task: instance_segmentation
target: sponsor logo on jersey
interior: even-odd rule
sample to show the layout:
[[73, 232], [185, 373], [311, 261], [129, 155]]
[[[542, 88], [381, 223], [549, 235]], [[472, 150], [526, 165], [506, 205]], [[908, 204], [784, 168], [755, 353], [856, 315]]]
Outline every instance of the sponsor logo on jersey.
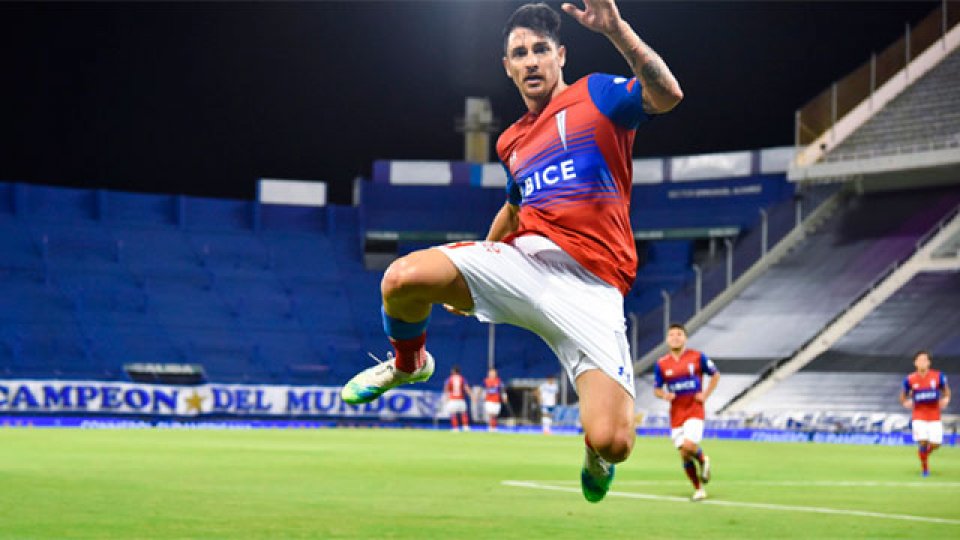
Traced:
[[696, 380], [686, 380], [682, 381], [674, 382], [669, 384], [671, 391], [676, 392], [678, 391], [693, 390], [697, 389], [698, 385]]
[[559, 164], [553, 164], [536, 171], [522, 181], [523, 189], [523, 196], [527, 197], [547, 186], [551, 186], [561, 181], [566, 181], [576, 179], [577, 175], [574, 165], [574, 159], [562, 160]]

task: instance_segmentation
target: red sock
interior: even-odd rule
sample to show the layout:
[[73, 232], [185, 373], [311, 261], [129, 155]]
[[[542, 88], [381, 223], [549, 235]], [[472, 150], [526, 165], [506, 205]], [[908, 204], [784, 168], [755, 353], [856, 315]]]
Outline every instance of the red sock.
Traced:
[[466, 413], [464, 412], [465, 413], [460, 413], [461, 417], [462, 424], [466, 427], [469, 426], [469, 421]]
[[489, 427], [492, 428], [496, 428], [497, 426], [497, 418], [495, 417], [493, 417], [489, 419]]
[[452, 415], [451, 413], [450, 419], [451, 425], [453, 429], [457, 429], [459, 425], [458, 421], [458, 417], [457, 413], [453, 413]]
[[928, 458], [930, 451], [926, 445], [920, 445], [918, 452], [919, 457], [921, 462], [923, 472], [928, 472]]
[[390, 341], [394, 348], [396, 355], [395, 366], [400, 371], [411, 373], [423, 365], [425, 348], [426, 332], [417, 337], [408, 339], [396, 340], [391, 337]]
[[683, 465], [686, 474], [690, 480], [696, 490], [700, 488], [700, 481], [696, 466], [693, 461], [686, 461]]

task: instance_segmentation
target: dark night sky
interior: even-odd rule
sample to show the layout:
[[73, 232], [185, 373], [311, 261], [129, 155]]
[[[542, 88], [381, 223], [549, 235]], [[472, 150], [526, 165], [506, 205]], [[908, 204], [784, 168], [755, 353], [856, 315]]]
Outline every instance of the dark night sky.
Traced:
[[[352, 177], [369, 174], [372, 160], [381, 158], [453, 160], [462, 158], [462, 136], [453, 131], [454, 117], [461, 115], [465, 95], [489, 96], [505, 126], [523, 113], [523, 105], [500, 65], [502, 23], [520, 2], [466, 1], [433, 2], [201, 3], [0, 3], [0, 104], [0, 180], [206, 196], [252, 198], [255, 179], [262, 176], [327, 180], [334, 200], [345, 200]], [[687, 96], [678, 109], [639, 132], [635, 155], [654, 156], [756, 148], [792, 143], [794, 110], [902, 34], [905, 22], [915, 23], [939, 4], [935, 2], [620, 2], [621, 13], [669, 63]], [[562, 37], [568, 48], [567, 82], [594, 71], [628, 73], [627, 65], [604, 37], [587, 31], [563, 13]]]

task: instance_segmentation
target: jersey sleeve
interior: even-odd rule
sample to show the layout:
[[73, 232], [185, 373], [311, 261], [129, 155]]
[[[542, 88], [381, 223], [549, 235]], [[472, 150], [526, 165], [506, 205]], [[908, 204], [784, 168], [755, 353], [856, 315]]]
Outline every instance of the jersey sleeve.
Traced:
[[700, 361], [700, 366], [701, 372], [712, 376], [717, 373], [717, 369], [713, 361], [707, 357], [707, 355], [701, 352]]
[[944, 389], [948, 389], [949, 387], [947, 377], [945, 373], [941, 372], [940, 374], [939, 383], [940, 388]]
[[587, 84], [591, 99], [598, 109], [615, 123], [629, 129], [635, 129], [650, 117], [643, 109], [642, 86], [637, 77], [629, 78], [598, 73], [590, 75]]
[[660, 367], [659, 363], [656, 363], [654, 368], [655, 388], [661, 388], [664, 383], [662, 371]]
[[902, 388], [902, 390], [905, 395], [909, 395], [911, 390], [911, 386], [909, 381], [909, 377], [905, 377], [903, 381]]
[[507, 180], [505, 188], [508, 202], [515, 206], [519, 206], [522, 200], [522, 196], [520, 188], [507, 166], [502, 161], [501, 163], [505, 172]]

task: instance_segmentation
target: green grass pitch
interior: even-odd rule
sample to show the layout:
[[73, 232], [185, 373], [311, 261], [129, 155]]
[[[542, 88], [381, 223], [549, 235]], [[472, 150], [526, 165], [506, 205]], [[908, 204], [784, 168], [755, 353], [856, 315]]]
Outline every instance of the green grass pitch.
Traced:
[[[708, 487], [710, 504], [685, 502], [691, 492], [674, 451], [666, 438], [638, 438], [633, 457], [619, 467], [611, 495], [598, 505], [586, 503], [578, 492], [582, 445], [580, 437], [365, 429], [219, 431], [0, 429], [0, 538], [496, 538], [605, 539], [628, 538], [956, 538], [960, 537], [960, 449], [945, 447], [931, 457], [933, 476], [921, 480], [914, 448], [835, 445], [704, 441], [714, 464], [714, 479]], [[509, 480], [530, 482], [526, 488], [503, 483]]]

